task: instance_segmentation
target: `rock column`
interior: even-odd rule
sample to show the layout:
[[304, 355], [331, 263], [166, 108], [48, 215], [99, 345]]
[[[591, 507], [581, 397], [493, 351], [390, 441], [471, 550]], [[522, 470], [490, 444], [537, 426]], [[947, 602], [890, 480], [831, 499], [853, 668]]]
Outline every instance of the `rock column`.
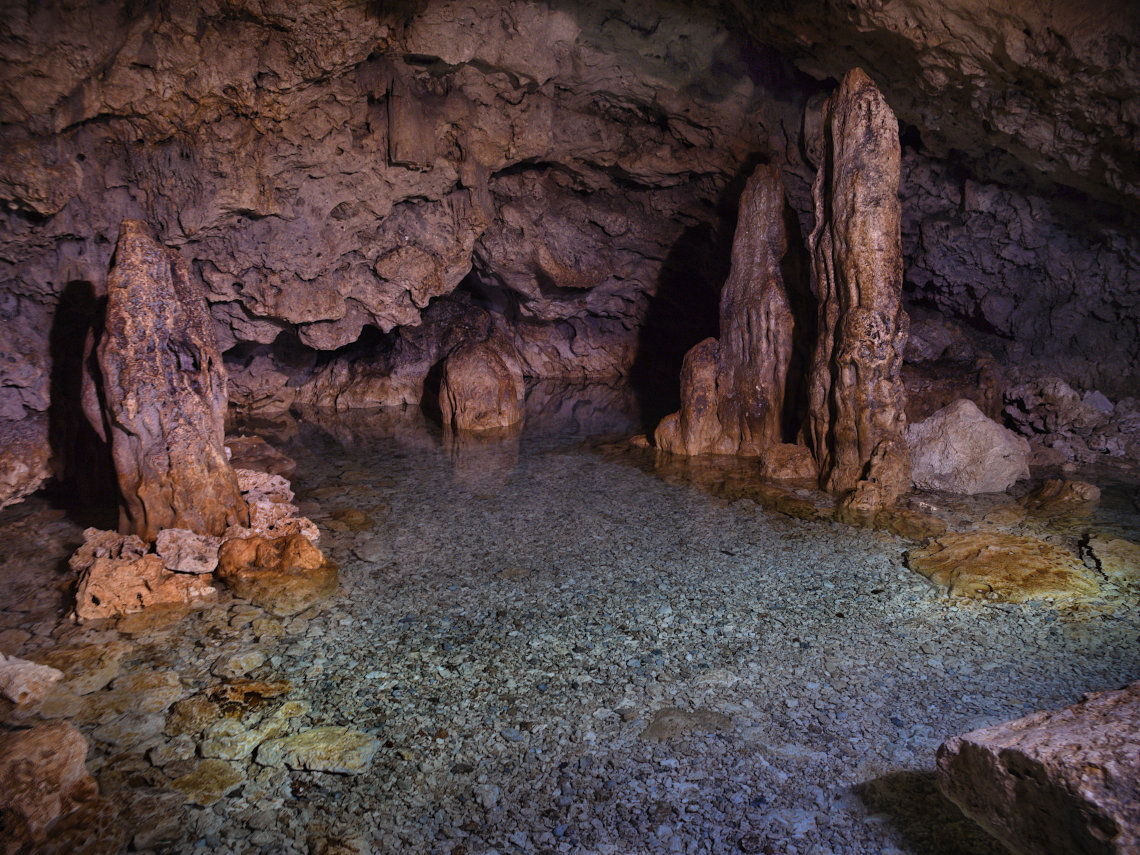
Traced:
[[910, 488], [910, 462], [905, 439], [905, 395], [900, 374], [909, 321], [902, 307], [902, 266], [899, 199], [900, 153], [897, 120], [871, 79], [861, 69], [852, 69], [825, 106], [823, 157], [813, 187], [815, 227], [810, 237], [813, 288], [819, 304], [818, 337], [810, 373], [808, 437], [820, 469], [821, 487], [848, 495], [844, 506], [859, 511], [872, 511], [891, 504]]
[[749, 179], [742, 195], [733, 247], [731, 272], [722, 292], [720, 307], [720, 340], [708, 339], [698, 344], [685, 357], [681, 380], [682, 408], [661, 422], [654, 438], [659, 449], [684, 455], [719, 454], [759, 456], [781, 442], [781, 423], [787, 371], [792, 352], [793, 319], [779, 264], [788, 248], [783, 216], [785, 204], [783, 183], [775, 166], [760, 165]]
[[248, 525], [248, 511], [224, 450], [224, 417], [227, 404], [226, 377], [211, 318], [202, 294], [190, 279], [186, 263], [179, 253], [156, 242], [143, 221], [123, 220], [108, 281], [105, 329], [95, 351], [100, 377], [85, 377], [84, 404], [89, 420], [111, 448], [121, 498], [120, 529], [152, 542], [162, 528], [183, 528], [202, 534], [221, 535], [230, 524]]

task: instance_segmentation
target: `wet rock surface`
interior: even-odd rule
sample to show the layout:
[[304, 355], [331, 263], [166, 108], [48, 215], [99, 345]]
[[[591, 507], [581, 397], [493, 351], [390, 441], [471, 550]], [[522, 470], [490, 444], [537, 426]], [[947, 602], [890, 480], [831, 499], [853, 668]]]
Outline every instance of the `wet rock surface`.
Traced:
[[862, 70], [849, 71], [826, 105], [823, 135], [824, 154], [813, 188], [815, 227], [809, 239], [812, 256], [812, 288], [818, 302], [817, 344], [811, 360], [808, 432], [823, 486], [840, 494], [855, 491], [858, 510], [868, 512], [889, 505], [910, 489], [910, 462], [905, 440], [905, 394], [900, 374], [909, 320], [902, 306], [902, 261], [898, 194], [900, 162], [897, 120], [876, 86]]
[[185, 529], [204, 535], [221, 535], [230, 524], [244, 524], [249, 516], [223, 449], [223, 423], [227, 404], [225, 371], [203, 295], [191, 277], [187, 263], [178, 252], [155, 242], [145, 222], [123, 220], [107, 284], [107, 306], [102, 333], [96, 346], [99, 377], [87, 376], [84, 394], [85, 409], [92, 426], [110, 445], [121, 498], [121, 529], [153, 542], [160, 528]]
[[1128, 853], [1140, 846], [1140, 744], [1140, 683], [1133, 683], [1118, 691], [1093, 692], [1072, 705], [979, 730], [948, 740], [938, 751], [939, 788], [971, 817], [1015, 851], [1054, 853], [1087, 852]]

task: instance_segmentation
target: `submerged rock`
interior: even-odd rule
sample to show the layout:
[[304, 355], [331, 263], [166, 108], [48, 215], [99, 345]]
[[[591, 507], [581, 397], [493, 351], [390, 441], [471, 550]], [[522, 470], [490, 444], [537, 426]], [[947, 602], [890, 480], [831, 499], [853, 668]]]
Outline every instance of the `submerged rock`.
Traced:
[[916, 488], [971, 495], [978, 493], [1003, 492], [1019, 480], [1029, 478], [1028, 462], [1030, 449], [1027, 440], [986, 417], [972, 400], [961, 399], [936, 412], [926, 419], [907, 428], [906, 439], [912, 462], [912, 481]]
[[63, 676], [62, 672], [54, 668], [14, 657], [7, 657], [0, 652], [0, 692], [17, 706], [35, 704], [42, 700], [52, 688]]
[[124, 219], [107, 284], [107, 305], [104, 330], [96, 348], [100, 378], [85, 376], [84, 409], [95, 430], [110, 444], [121, 497], [120, 528], [151, 542], [162, 528], [184, 528], [202, 534], [221, 535], [230, 524], [246, 524], [248, 515], [234, 476], [223, 451], [224, 419], [227, 403], [225, 370], [204, 296], [192, 280], [186, 263], [179, 253], [154, 241], [145, 222]]
[[1089, 540], [1085, 551], [1092, 557], [1101, 573], [1110, 578], [1140, 583], [1140, 544], [1121, 538], [1106, 537], [1094, 535]]
[[258, 764], [268, 766], [285, 765], [292, 769], [347, 774], [360, 774], [366, 771], [380, 744], [376, 737], [347, 727], [329, 726], [315, 728], [279, 739], [268, 740], [258, 747], [255, 759]]
[[1075, 853], [1134, 853], [1140, 850], [1140, 681], [1117, 691], [1090, 693], [1074, 705], [982, 729], [949, 740], [938, 749], [938, 781], [940, 789], [968, 815], [1014, 851], [1056, 855]]
[[640, 735], [642, 739], [664, 741], [681, 738], [694, 734], [731, 732], [735, 727], [731, 718], [725, 714], [706, 709], [698, 709], [691, 712], [670, 707], [656, 711], [650, 723]]
[[178, 778], [169, 785], [182, 792], [191, 804], [209, 806], [236, 788], [245, 780], [245, 776], [235, 764], [220, 759], [203, 759], [198, 764], [194, 771]]
[[57, 819], [96, 797], [97, 789], [94, 779], [88, 774], [85, 763], [89, 747], [82, 734], [70, 724], [61, 722], [0, 735], [0, 817], [3, 821], [4, 836], [10, 840], [22, 842], [31, 847], [44, 841], [49, 828]]
[[217, 578], [225, 583], [238, 596], [249, 600], [277, 616], [293, 615], [329, 596], [336, 590], [338, 583], [337, 565], [326, 559], [318, 549], [299, 532], [270, 540], [259, 536], [226, 540], [220, 551]]
[[861, 514], [892, 503], [910, 488], [910, 462], [905, 440], [905, 395], [900, 373], [909, 320], [902, 307], [902, 262], [899, 201], [900, 151], [897, 120], [873, 82], [860, 68], [849, 71], [825, 107], [824, 144], [829, 153], [823, 158], [813, 186], [815, 226], [810, 238], [813, 289], [819, 302], [817, 344], [811, 364], [808, 434], [820, 471], [820, 485], [834, 492], [849, 492], [866, 483], [852, 503]]
[[521, 361], [512, 343], [503, 333], [494, 330], [485, 340], [460, 345], [447, 356], [443, 363], [439, 397], [439, 406], [445, 428], [459, 432], [479, 432], [509, 429], [521, 423], [524, 414], [525, 388]]
[[695, 346], [685, 358], [681, 377], [682, 410], [663, 419], [655, 434], [656, 446], [663, 451], [684, 455], [717, 454], [761, 455], [780, 442], [786, 379], [793, 346], [793, 318], [781, 271], [781, 261], [789, 246], [784, 223], [785, 201], [784, 188], [777, 167], [760, 165], [750, 177], [741, 197], [732, 253], [732, 267], [720, 299], [720, 340], [708, 339]]
[[1099, 587], [1082, 563], [1068, 551], [1036, 538], [993, 532], [945, 533], [922, 548], [911, 550], [905, 556], [910, 567], [948, 590], [949, 595], [1017, 602], [1037, 599], [1052, 599], [1060, 601], [1094, 597], [1099, 593]]
[[208, 577], [170, 572], [158, 555], [146, 554], [146, 545], [134, 535], [124, 537], [116, 533], [90, 528], [84, 531], [85, 543], [70, 559], [71, 569], [79, 573], [75, 611], [79, 620], [91, 620], [129, 614], [153, 605], [204, 602], [216, 595], [216, 589], [208, 584]]

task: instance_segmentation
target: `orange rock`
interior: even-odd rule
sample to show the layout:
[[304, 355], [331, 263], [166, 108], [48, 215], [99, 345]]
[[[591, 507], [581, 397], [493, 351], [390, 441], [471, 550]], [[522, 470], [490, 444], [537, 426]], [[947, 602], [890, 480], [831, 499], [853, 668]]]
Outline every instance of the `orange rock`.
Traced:
[[329, 560], [302, 534], [296, 533], [288, 536], [269, 539], [257, 536], [227, 540], [220, 549], [217, 577], [237, 594], [279, 616], [296, 614], [333, 593], [338, 585], [337, 566]]

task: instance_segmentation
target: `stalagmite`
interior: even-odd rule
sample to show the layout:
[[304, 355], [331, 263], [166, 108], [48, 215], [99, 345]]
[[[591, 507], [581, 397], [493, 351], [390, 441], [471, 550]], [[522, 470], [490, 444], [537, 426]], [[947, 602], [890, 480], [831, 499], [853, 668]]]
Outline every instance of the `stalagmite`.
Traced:
[[817, 343], [811, 366], [808, 436], [820, 470], [820, 485], [837, 493], [849, 493], [844, 507], [862, 513], [889, 505], [910, 488], [910, 462], [905, 437], [905, 396], [900, 373], [909, 320], [902, 308], [902, 265], [899, 200], [900, 150], [897, 120], [873, 82], [861, 69], [850, 70], [825, 108], [824, 153], [813, 187], [815, 227], [810, 237], [813, 288], [819, 303]]
[[761, 165], [753, 173], [742, 194], [732, 254], [732, 270], [722, 292], [720, 307], [720, 340], [706, 339], [690, 350], [685, 359], [681, 379], [682, 410], [664, 419], [655, 433], [658, 449], [684, 455], [723, 454], [758, 456], [781, 442], [781, 424], [787, 371], [792, 352], [793, 319], [779, 264], [788, 247], [784, 219], [784, 188], [776, 167]]
[[206, 301], [189, 276], [187, 265], [178, 252], [154, 241], [145, 222], [124, 219], [109, 276], [105, 328], [96, 350], [100, 378], [85, 376], [84, 409], [95, 430], [110, 444], [121, 496], [120, 529], [152, 542], [161, 528], [183, 528], [200, 534], [221, 535], [230, 524], [247, 525], [248, 513], [233, 471], [226, 460], [223, 443], [226, 399], [226, 377]]

